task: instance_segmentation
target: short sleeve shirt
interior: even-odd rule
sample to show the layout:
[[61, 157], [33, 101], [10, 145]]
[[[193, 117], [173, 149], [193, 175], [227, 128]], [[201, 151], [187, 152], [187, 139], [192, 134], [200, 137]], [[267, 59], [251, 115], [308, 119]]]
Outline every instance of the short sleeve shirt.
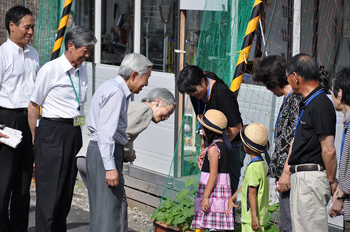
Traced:
[[331, 101], [324, 92], [318, 95], [306, 105], [307, 100], [313, 96], [318, 91], [322, 89], [322, 87], [318, 85], [307, 97], [303, 98], [300, 104], [300, 111], [304, 110], [299, 123], [296, 128], [296, 134], [295, 136], [291, 154], [289, 160], [289, 165], [294, 165], [310, 163], [324, 165], [322, 157], [322, 150], [319, 138], [320, 135], [328, 135], [335, 136], [336, 119], [336, 115], [334, 107]]
[[32, 94], [34, 83], [36, 79], [36, 75], [40, 67], [39, 62], [39, 54], [33, 47], [26, 45], [22, 48], [9, 39], [0, 46], [0, 106], [6, 108], [14, 109], [15, 108], [25, 108], [28, 106], [31, 94]]
[[[227, 117], [228, 121], [228, 127], [234, 127], [239, 124], [243, 124], [237, 100], [233, 92], [223, 83], [216, 81], [213, 85], [210, 98], [208, 102], [204, 103], [194, 97], [191, 97], [191, 101], [196, 115], [205, 113], [204, 108], [206, 111], [210, 109], [215, 109], [220, 111]], [[236, 136], [233, 140], [240, 140], [240, 136]]]
[[249, 186], [257, 188], [257, 212], [260, 225], [264, 225], [266, 220], [266, 216], [268, 208], [269, 198], [269, 180], [267, 176], [268, 169], [265, 161], [258, 161], [249, 164], [246, 170], [242, 186], [241, 203], [241, 222], [251, 224], [252, 217], [251, 216], [251, 210], [249, 202]]

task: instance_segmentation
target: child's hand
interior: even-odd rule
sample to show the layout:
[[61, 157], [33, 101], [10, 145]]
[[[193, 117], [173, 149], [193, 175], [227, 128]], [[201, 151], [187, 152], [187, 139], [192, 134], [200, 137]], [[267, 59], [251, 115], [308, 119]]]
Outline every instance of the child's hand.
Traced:
[[209, 198], [205, 197], [203, 197], [201, 208], [203, 212], [205, 212], [210, 208], [209, 203]]
[[233, 195], [229, 200], [228, 205], [228, 209], [226, 211], [226, 216], [229, 216], [230, 215], [230, 211], [234, 206], [235, 208], [239, 207], [239, 205], [235, 205], [234, 202], [234, 201], [236, 198], [235, 196], [237, 195]]
[[260, 229], [259, 223], [259, 220], [257, 216], [252, 216], [252, 224], [251, 222], [252, 226], [252, 228], [255, 232], [256, 231]]

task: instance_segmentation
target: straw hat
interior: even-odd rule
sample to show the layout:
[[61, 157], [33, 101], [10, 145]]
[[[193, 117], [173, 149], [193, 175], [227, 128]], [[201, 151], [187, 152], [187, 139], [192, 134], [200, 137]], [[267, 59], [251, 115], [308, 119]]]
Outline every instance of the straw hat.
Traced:
[[253, 151], [258, 153], [262, 153], [268, 150], [269, 145], [268, 142], [268, 134], [267, 130], [263, 124], [259, 123], [252, 123], [251, 125], [245, 126], [241, 129], [240, 134], [242, 141], [245, 145]]
[[222, 130], [223, 131], [226, 129], [227, 125], [227, 119], [226, 117], [221, 111], [213, 109], [211, 109], [207, 111], [204, 116], [202, 115], [198, 115], [197, 118], [198, 120], [201, 124], [202, 125], [208, 129], [219, 134], [222, 134]]

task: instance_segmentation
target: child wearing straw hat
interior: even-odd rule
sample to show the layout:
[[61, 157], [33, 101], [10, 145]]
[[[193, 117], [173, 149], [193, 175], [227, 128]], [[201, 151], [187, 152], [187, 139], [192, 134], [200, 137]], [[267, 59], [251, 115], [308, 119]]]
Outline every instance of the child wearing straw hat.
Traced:
[[251, 160], [246, 169], [242, 186], [237, 191], [230, 199], [227, 211], [227, 214], [231, 212], [232, 207], [239, 207], [233, 203], [237, 197], [237, 193], [241, 191], [241, 205], [242, 203], [241, 212], [242, 232], [259, 231], [264, 231], [264, 226], [268, 207], [269, 197], [269, 180], [267, 176], [268, 172], [268, 166], [265, 162], [261, 153], [265, 153], [266, 162], [269, 164], [270, 158], [267, 152], [269, 146], [268, 143], [268, 132], [264, 125], [260, 123], [253, 123], [242, 128], [240, 134], [246, 153], [250, 155]]
[[195, 203], [195, 209], [191, 228], [196, 229], [196, 232], [206, 230], [217, 231], [234, 230], [234, 219], [232, 211], [225, 215], [226, 210], [230, 196], [232, 195], [230, 182], [228, 157], [229, 152], [232, 148], [231, 144], [227, 136], [227, 119], [223, 113], [217, 110], [210, 109], [204, 115], [198, 115], [198, 120], [201, 125], [203, 134], [210, 145], [207, 149], [205, 159], [204, 159], [201, 171], [199, 187]]

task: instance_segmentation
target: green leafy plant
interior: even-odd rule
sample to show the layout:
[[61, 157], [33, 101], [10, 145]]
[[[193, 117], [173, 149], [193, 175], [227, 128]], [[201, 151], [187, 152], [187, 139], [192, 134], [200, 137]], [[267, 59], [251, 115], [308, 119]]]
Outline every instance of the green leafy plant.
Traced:
[[152, 214], [151, 219], [160, 222], [165, 222], [168, 226], [177, 227], [184, 231], [190, 229], [191, 224], [194, 212], [194, 207], [196, 194], [198, 189], [199, 183], [194, 184], [194, 178], [190, 177], [192, 178], [187, 179], [185, 184], [186, 188], [182, 189], [176, 196], [174, 201], [169, 197], [161, 204], [158, 207]]
[[279, 230], [278, 224], [279, 210], [279, 203], [277, 203], [275, 204], [269, 205], [268, 210], [267, 217], [266, 215], [266, 220], [264, 228], [266, 232], [278, 232]]
[[[278, 232], [279, 230], [278, 224], [279, 210], [279, 203], [274, 204], [268, 206], [268, 212], [266, 216], [266, 221], [264, 227], [264, 231], [267, 232]], [[241, 224], [236, 222], [235, 223], [235, 231], [237, 232], [241, 232]], [[241, 209], [239, 208], [240, 209], [236, 209], [236, 215], [241, 216]]]

